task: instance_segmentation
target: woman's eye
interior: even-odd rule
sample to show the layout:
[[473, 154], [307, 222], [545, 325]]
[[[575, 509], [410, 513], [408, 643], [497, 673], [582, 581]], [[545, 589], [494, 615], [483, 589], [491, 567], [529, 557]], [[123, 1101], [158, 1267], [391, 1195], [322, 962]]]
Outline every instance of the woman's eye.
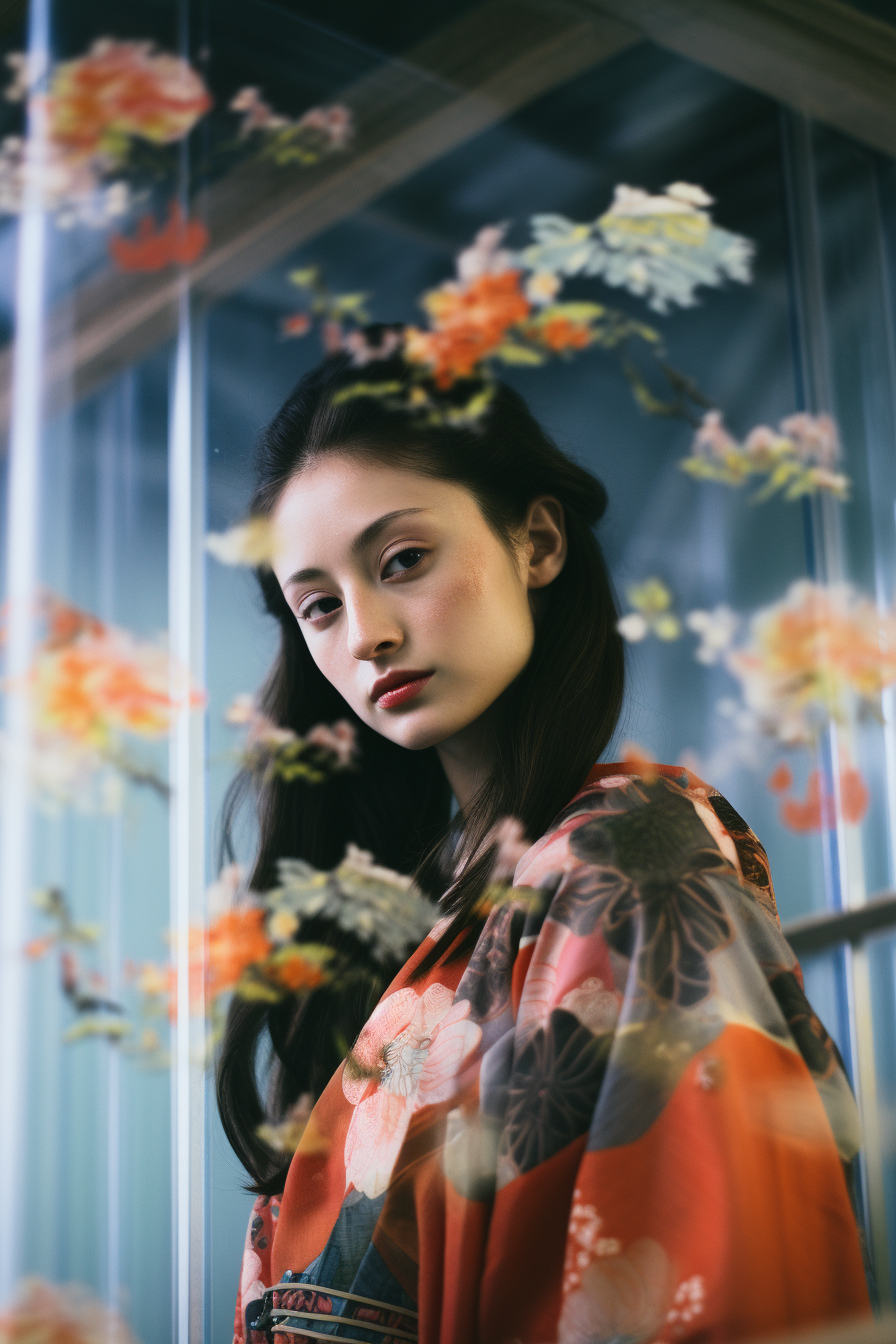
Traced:
[[300, 609], [298, 615], [300, 620], [312, 620], [321, 619], [335, 611], [342, 605], [338, 598], [328, 596], [315, 599]]
[[428, 552], [417, 548], [407, 548], [392, 556], [384, 567], [382, 577], [386, 578], [395, 576], [413, 569]]

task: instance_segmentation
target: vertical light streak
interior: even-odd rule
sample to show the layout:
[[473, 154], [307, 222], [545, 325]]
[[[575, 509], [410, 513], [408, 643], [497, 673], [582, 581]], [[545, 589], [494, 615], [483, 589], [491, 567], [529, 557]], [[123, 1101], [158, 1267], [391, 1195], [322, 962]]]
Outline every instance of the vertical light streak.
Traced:
[[[795, 370], [803, 407], [811, 412], [835, 412], [827, 300], [823, 269], [823, 240], [818, 208], [811, 120], [806, 115], [782, 109], [781, 121], [787, 215], [790, 238], [790, 277]], [[871, 1251], [881, 1306], [891, 1305], [892, 1295], [884, 1187], [884, 1162], [875, 1066], [870, 975], [866, 948], [844, 946], [841, 952], [853, 1077], [863, 1126], [862, 1182]], [[855, 908], [867, 900], [861, 836], [856, 828], [844, 826], [839, 786], [838, 728], [831, 724], [818, 756], [827, 794], [835, 799], [836, 826], [821, 829], [828, 905], [834, 908]], [[832, 498], [813, 499], [804, 511], [812, 577], [827, 584], [843, 581], [846, 571], [841, 506]], [[842, 730], [849, 746], [850, 724]]]
[[[172, 1086], [173, 1125], [174, 1279], [174, 1338], [178, 1344], [189, 1344], [190, 1229], [190, 992], [189, 981], [190, 881], [189, 860], [190, 795], [189, 708], [182, 705], [175, 718], [171, 742], [170, 895], [176, 969], [176, 1015]], [[189, 667], [190, 643], [190, 594], [191, 440], [190, 317], [188, 288], [182, 283], [179, 306], [179, 329], [174, 359], [169, 434], [169, 630], [170, 650], [175, 666]], [[172, 693], [179, 696], [181, 688], [175, 686]]]
[[[117, 385], [105, 396], [100, 412], [98, 465], [99, 469], [99, 518], [97, 558], [99, 599], [98, 616], [110, 625], [115, 619], [115, 585], [117, 541], [116, 512], [116, 486], [118, 478], [116, 456], [122, 389]], [[121, 1059], [118, 1046], [110, 1041], [107, 1048], [106, 1147], [106, 1298], [110, 1307], [117, 1310], [120, 1305], [121, 1248]], [[110, 818], [109, 829], [107, 949], [109, 996], [114, 1001], [121, 1001], [121, 983], [122, 818], [116, 815]]]
[[[26, 1005], [27, 986], [22, 950], [26, 938], [30, 882], [30, 812], [28, 794], [28, 761], [30, 737], [30, 709], [25, 681], [33, 656], [33, 613], [37, 566], [46, 222], [43, 207], [41, 174], [46, 136], [44, 112], [37, 98], [29, 99], [24, 198], [18, 233], [12, 417], [9, 449], [6, 552], [7, 611], [5, 739], [0, 776], [0, 1019], [0, 1076], [4, 1096], [0, 1111], [0, 1306], [11, 1297], [21, 1273], [21, 1230], [24, 1213], [24, 1150], [27, 1076]], [[49, 51], [49, 0], [32, 0], [29, 13], [28, 58], [31, 70], [46, 70]]]
[[203, 1337], [204, 1234], [205, 1026], [203, 1013], [190, 1014], [190, 962], [197, 979], [202, 973], [200, 948], [190, 954], [190, 927], [203, 922], [204, 876], [204, 733], [200, 715], [190, 710], [184, 678], [201, 676], [203, 614], [201, 572], [203, 515], [201, 437], [194, 422], [196, 372], [188, 279], [184, 278], [180, 292], [179, 331], [173, 362], [169, 443], [169, 633], [174, 682], [171, 692], [183, 701], [174, 719], [170, 751], [171, 808], [170, 815], [170, 846], [171, 926], [175, 934], [177, 1009], [172, 1077], [173, 1211], [175, 1288], [174, 1337], [178, 1344], [195, 1344]]
[[[110, 1307], [117, 1310], [120, 1306], [121, 1256], [121, 1062], [119, 1047], [111, 1041], [108, 1047], [107, 1085], [107, 1188], [106, 1192], [107, 1216], [106, 1298]], [[112, 1001], [121, 1001], [121, 917], [122, 823], [118, 815], [110, 820], [110, 870], [108, 946], [110, 967], [109, 994]]]

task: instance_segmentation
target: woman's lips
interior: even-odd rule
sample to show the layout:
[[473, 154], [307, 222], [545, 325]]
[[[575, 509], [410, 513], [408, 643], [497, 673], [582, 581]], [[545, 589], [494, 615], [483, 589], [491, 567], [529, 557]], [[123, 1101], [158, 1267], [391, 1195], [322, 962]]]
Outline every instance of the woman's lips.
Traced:
[[431, 680], [433, 673], [429, 672], [418, 676], [384, 691], [374, 698], [378, 707], [388, 709], [396, 706], [412, 698]]

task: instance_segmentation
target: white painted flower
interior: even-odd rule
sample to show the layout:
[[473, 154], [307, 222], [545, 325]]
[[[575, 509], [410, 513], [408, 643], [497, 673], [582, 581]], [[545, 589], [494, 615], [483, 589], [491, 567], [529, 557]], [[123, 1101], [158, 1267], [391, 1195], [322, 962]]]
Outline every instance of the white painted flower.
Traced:
[[214, 920], [233, 908], [244, 890], [246, 879], [245, 869], [239, 863], [231, 863], [222, 868], [216, 880], [206, 888], [206, 907], [208, 920]]
[[233, 725], [241, 726], [250, 724], [256, 712], [253, 696], [249, 693], [238, 693], [224, 712], [225, 721]]
[[695, 208], [708, 207], [714, 203], [714, 199], [699, 185], [679, 181], [669, 185], [665, 189], [666, 196]]
[[472, 245], [461, 251], [457, 258], [457, 275], [460, 282], [465, 283], [485, 274], [500, 274], [512, 268], [514, 264], [514, 253], [500, 247], [508, 226], [504, 224], [483, 227], [479, 230]]
[[720, 458], [724, 458], [731, 453], [738, 451], [738, 444], [724, 426], [721, 411], [711, 410], [705, 414], [695, 435], [692, 453], [707, 451], [710, 455]]
[[617, 631], [629, 642], [640, 642], [648, 635], [650, 628], [644, 616], [639, 613], [631, 613], [621, 618], [617, 623]]
[[209, 533], [206, 537], [206, 549], [220, 562], [227, 565], [269, 566], [276, 553], [277, 545], [276, 529], [270, 519], [260, 516], [251, 518], [220, 533]]
[[104, 193], [104, 208], [106, 217], [112, 219], [126, 215], [131, 205], [129, 185], [123, 181], [114, 181], [106, 187]]
[[734, 611], [725, 604], [719, 604], [711, 611], [697, 609], [687, 614], [685, 618], [685, 626], [700, 637], [700, 643], [695, 653], [695, 659], [707, 665], [718, 663], [723, 655], [730, 649], [740, 624], [740, 619]]
[[651, 632], [663, 641], [673, 641], [681, 636], [681, 623], [672, 610], [673, 597], [667, 586], [659, 578], [651, 577], [629, 588], [627, 596], [635, 611], [622, 618], [617, 624], [617, 628], [624, 638], [632, 642], [640, 642]]
[[561, 287], [561, 281], [557, 275], [549, 271], [541, 271], [530, 274], [525, 285], [525, 293], [530, 302], [537, 307], [545, 306], [553, 301]]
[[274, 943], [282, 944], [291, 940], [299, 925], [299, 920], [296, 914], [285, 909], [276, 909], [268, 917], [266, 926], [268, 935]]

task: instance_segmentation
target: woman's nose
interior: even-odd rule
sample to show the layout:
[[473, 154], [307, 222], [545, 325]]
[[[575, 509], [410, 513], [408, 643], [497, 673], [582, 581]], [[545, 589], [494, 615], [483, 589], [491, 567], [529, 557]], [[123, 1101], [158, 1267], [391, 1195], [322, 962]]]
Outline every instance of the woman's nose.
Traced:
[[359, 660], [368, 660], [397, 650], [403, 642], [403, 634], [397, 623], [379, 603], [358, 601], [348, 604], [348, 648], [353, 657]]

